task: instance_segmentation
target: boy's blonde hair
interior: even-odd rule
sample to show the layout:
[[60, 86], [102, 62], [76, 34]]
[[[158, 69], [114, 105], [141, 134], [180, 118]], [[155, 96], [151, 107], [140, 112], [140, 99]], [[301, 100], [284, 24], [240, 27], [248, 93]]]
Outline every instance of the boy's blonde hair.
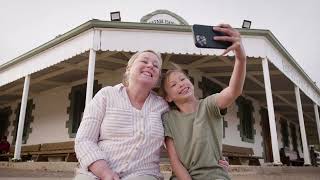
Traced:
[[157, 56], [157, 57], [159, 61], [159, 76], [161, 76], [161, 72], [162, 62], [163, 62], [162, 58], [160, 54], [152, 50], [143, 50], [145, 51], [140, 51], [131, 56], [131, 57], [128, 62], [125, 73], [124, 73], [122, 81], [122, 84], [127, 87], [129, 84], [129, 78], [130, 70], [132, 66], [132, 65], [137, 58], [137, 57], [143, 53], [148, 52], [152, 53]]

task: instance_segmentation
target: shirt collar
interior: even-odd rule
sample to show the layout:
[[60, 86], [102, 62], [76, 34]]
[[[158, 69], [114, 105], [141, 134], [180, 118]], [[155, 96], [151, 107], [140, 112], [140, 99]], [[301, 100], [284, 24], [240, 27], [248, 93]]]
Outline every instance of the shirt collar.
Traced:
[[121, 91], [125, 86], [121, 83], [116, 85], [115, 84], [115, 88], [119, 91]]
[[[124, 88], [125, 86], [121, 83], [118, 84], [114, 86], [117, 90], [117, 91], [121, 92]], [[157, 96], [158, 96], [157, 93], [152, 90], [151, 90], [150, 94]]]

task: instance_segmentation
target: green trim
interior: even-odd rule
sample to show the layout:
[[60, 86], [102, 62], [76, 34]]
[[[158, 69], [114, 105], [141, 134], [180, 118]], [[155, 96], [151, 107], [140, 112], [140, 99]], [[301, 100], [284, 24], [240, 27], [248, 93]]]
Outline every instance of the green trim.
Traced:
[[287, 121], [283, 119], [280, 119], [281, 132], [282, 138], [281, 138], [283, 145], [283, 147], [290, 147], [289, 131], [289, 127]]
[[[75, 101], [82, 101], [83, 104], [85, 104], [86, 85], [86, 82], [85, 84], [81, 84], [76, 86], [73, 86], [69, 95], [70, 99], [70, 106], [67, 108], [70, 109], [69, 114], [69, 118], [66, 124], [68, 127], [68, 133], [70, 138], [74, 138], [76, 136], [76, 132], [73, 132], [73, 127], [76, 120], [78, 120], [75, 116], [76, 105], [82, 104], [78, 102]], [[84, 93], [83, 99], [78, 99], [76, 96], [75, 98], [76, 92], [80, 92]], [[77, 126], [76, 129], [78, 128]], [[80, 122], [79, 123], [80, 126]]]
[[188, 25], [187, 21], [185, 20], [180, 16], [168, 10], [163, 10], [159, 9], [161, 10], [157, 10], [142, 17], [140, 20], [141, 23], [147, 23], [148, 20], [154, 16], [160, 14], [165, 14], [169, 15], [173, 17], [177, 20], [179, 21], [180, 25]]
[[[67, 114], [69, 114], [69, 118], [66, 122], [66, 128], [68, 128], [68, 133], [70, 138], [75, 138], [76, 134], [77, 133], [72, 131], [74, 131], [74, 129], [78, 130], [79, 126], [77, 124], [77, 127], [74, 127], [74, 123], [77, 122], [78, 119], [76, 119], [78, 116], [75, 111], [76, 106], [76, 102], [78, 106], [79, 104], [79, 99], [76, 99], [75, 94], [76, 92], [80, 92], [84, 93], [83, 99], [80, 99], [81, 102], [82, 100], [84, 104], [85, 103], [86, 87], [86, 83], [78, 85], [72, 87], [70, 92], [69, 95], [70, 105], [71, 106], [67, 107]], [[98, 80], [95, 80], [94, 83], [94, 90], [93, 95], [94, 95], [102, 88], [102, 84], [98, 84]], [[80, 121], [79, 124], [80, 126], [81, 119], [78, 121]], [[78, 102], [75, 101], [78, 100]], [[83, 110], [84, 112], [84, 109]]]
[[[125, 22], [103, 21], [94, 19], [84, 23], [77, 27], [55, 38], [44, 44], [5, 63], [0, 65], [0, 71], [8, 67], [24, 60], [42, 52], [58, 44], [74, 37], [90, 29], [97, 28], [106, 28], [129, 29], [154, 30], [161, 31], [189, 32], [193, 31], [192, 30], [190, 25], [178, 25], [156, 24], [147, 23]], [[312, 80], [303, 70], [294, 59], [288, 52], [281, 44], [278, 40], [272, 33], [272, 32], [268, 30], [250, 29], [242, 29], [238, 28], [239, 32], [243, 35], [252, 36], [259, 36], [266, 37], [270, 41], [273, 46], [277, 48], [284, 57], [288, 58], [290, 63], [296, 68], [297, 68], [299, 72], [303, 74], [305, 79], [309, 82], [316, 91], [320, 94], [320, 89], [316, 86]]]
[[[35, 104], [34, 104], [32, 99], [29, 99], [27, 103], [25, 118], [23, 133], [24, 134], [22, 138], [22, 144], [26, 144], [29, 137], [29, 135], [32, 131], [31, 124], [34, 120], [34, 115], [33, 117], [32, 113], [35, 108]], [[20, 109], [21, 103], [19, 103], [15, 111], [16, 117], [16, 118], [13, 122], [14, 128], [11, 133], [12, 137], [13, 135], [12, 144], [15, 144], [16, 140], [17, 133], [18, 127], [18, 123], [20, 114]]]
[[290, 134], [292, 141], [291, 141], [293, 149], [296, 151], [298, 151], [298, 142], [297, 137], [298, 139], [297, 134], [296, 127], [294, 123], [289, 123]]
[[[10, 106], [6, 107], [4, 107], [0, 109], [0, 112], [7, 115], [8, 117], [8, 119], [6, 119], [6, 122], [1, 122], [1, 125], [5, 124], [4, 125], [4, 127], [5, 131], [3, 135], [7, 136], [8, 138], [9, 133], [8, 129], [10, 129], [7, 127], [10, 127], [10, 117], [12, 114], [12, 110]], [[5, 120], [4, 118], [3, 120]], [[1, 137], [1, 133], [0, 135]]]
[[[252, 143], [256, 142], [255, 141], [256, 130], [254, 128], [255, 120], [253, 116], [254, 108], [251, 101], [250, 100], [246, 100], [244, 97], [240, 96], [236, 101], [236, 103], [238, 106], [239, 111], [237, 112], [237, 116], [239, 119], [239, 124], [237, 127], [237, 128], [240, 132], [240, 136], [242, 140], [242, 141]], [[247, 137], [249, 136], [242, 131], [244, 131], [242, 125], [243, 127], [243, 115], [244, 111], [243, 108], [243, 104], [246, 104], [250, 106], [251, 112], [250, 114], [251, 118], [251, 135], [249, 135], [253, 137]]]
[[223, 117], [223, 138], [225, 138], [225, 128], [229, 127], [228, 126], [228, 121], [225, 121], [225, 117]]

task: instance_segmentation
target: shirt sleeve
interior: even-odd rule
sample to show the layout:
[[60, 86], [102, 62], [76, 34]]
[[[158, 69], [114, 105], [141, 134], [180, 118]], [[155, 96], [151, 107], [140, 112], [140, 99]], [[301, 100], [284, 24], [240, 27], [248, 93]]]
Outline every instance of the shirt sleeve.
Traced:
[[163, 124], [164, 128], [164, 133], [165, 137], [169, 137], [173, 138], [172, 131], [171, 132], [170, 122], [169, 115], [170, 114], [166, 113], [162, 115]]
[[103, 88], [97, 93], [91, 101], [86, 107], [84, 111], [83, 118], [78, 129], [77, 134], [75, 140], [75, 152], [81, 166], [86, 169], [94, 162], [101, 159], [107, 160], [106, 154], [100, 149], [97, 143], [99, 138], [100, 131], [100, 127], [105, 113], [105, 109], [108, 91], [108, 88]]
[[204, 101], [204, 102], [210, 113], [214, 116], [219, 119], [223, 117], [227, 112], [227, 108], [223, 109], [221, 109], [217, 106], [216, 99], [216, 98], [219, 93], [217, 93], [212, 95], [211, 95], [205, 98]]

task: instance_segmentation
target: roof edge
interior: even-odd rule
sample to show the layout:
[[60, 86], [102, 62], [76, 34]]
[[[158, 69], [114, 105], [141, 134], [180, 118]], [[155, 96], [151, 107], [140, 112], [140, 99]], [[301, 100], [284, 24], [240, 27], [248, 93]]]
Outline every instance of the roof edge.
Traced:
[[[103, 28], [132, 29], [153, 30], [168, 31], [191, 32], [191, 25], [178, 25], [156, 24], [133, 22], [124, 22], [102, 21], [97, 19], [93, 19], [88, 21], [69, 31], [51, 40], [46, 43], [35, 48], [5, 63], [0, 65], [0, 72], [7, 67], [15, 64], [33, 56], [50, 48], [79, 34], [92, 28]], [[299, 72], [303, 74], [307, 81], [312, 84], [312, 86], [320, 95], [320, 90], [317, 86], [301, 67], [281, 44], [277, 38], [273, 34], [270, 30], [252, 29], [246, 29], [238, 28], [239, 32], [243, 35], [254, 36], [263, 36], [267, 38], [276, 48], [280, 50], [279, 52], [285, 57], [289, 59], [291, 64], [298, 69]]]
[[274, 35], [270, 30], [266, 30], [254, 29], [250, 30], [240, 29], [239, 30], [242, 35], [255, 36], [255, 35], [259, 36], [263, 36], [267, 38], [279, 51], [285, 58], [289, 59], [289, 63], [295, 67], [304, 77], [311, 85], [312, 83], [312, 87], [320, 94], [320, 89], [314, 82], [306, 73], [303, 69], [297, 62], [290, 54], [286, 49]]

